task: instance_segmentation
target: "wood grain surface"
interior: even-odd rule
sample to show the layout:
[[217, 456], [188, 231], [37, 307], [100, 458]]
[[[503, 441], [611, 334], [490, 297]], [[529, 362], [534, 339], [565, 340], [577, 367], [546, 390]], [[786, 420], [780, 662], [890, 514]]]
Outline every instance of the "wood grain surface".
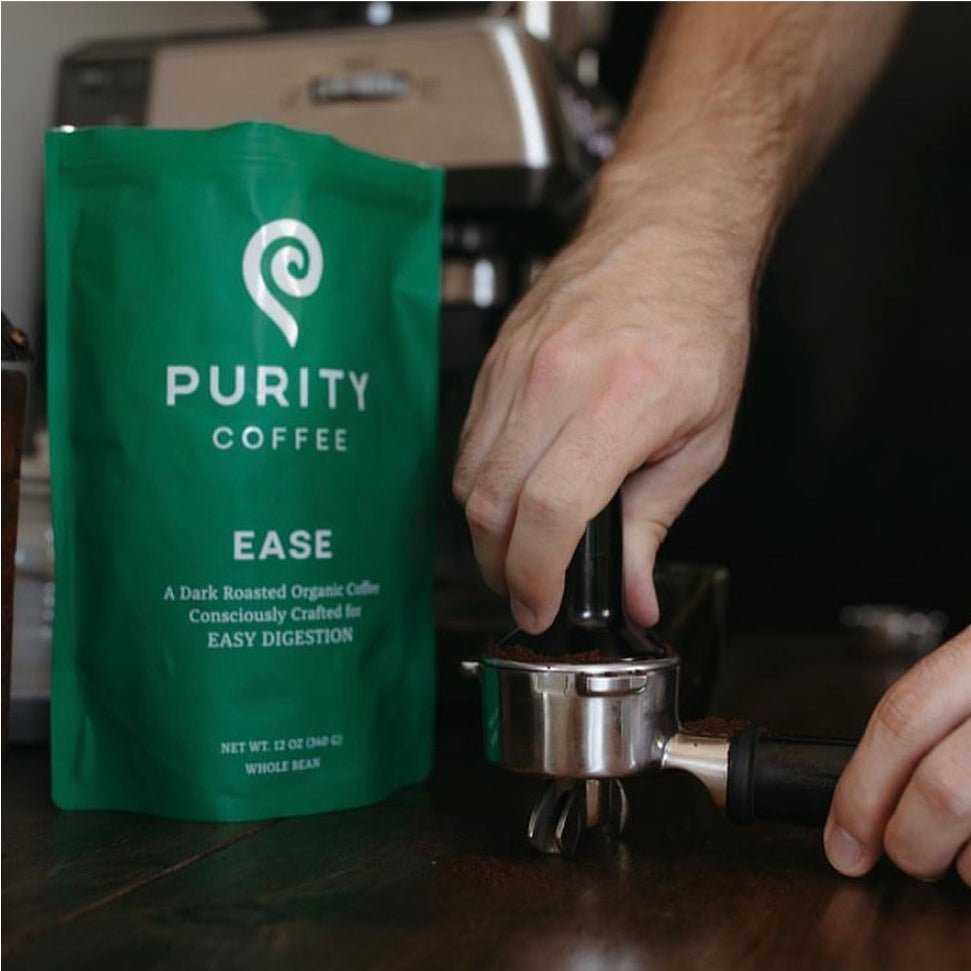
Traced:
[[[938, 884], [920, 884], [884, 863], [863, 881], [846, 880], [828, 869], [818, 831], [780, 824], [732, 825], [714, 808], [700, 784], [677, 772], [630, 780], [631, 819], [622, 844], [592, 838], [573, 861], [536, 855], [521, 835], [539, 782], [502, 773], [482, 762], [474, 710], [458, 705], [442, 714], [436, 771], [430, 781], [367, 809], [257, 824], [228, 826], [180, 823], [121, 813], [61, 813], [50, 807], [46, 749], [8, 749], [4, 761], [4, 960], [7, 968], [201, 968], [470, 969], [773, 969], [971, 969], [971, 892], [952, 874]], [[871, 705], [906, 660], [873, 655], [847, 639], [768, 633], [735, 641], [716, 695], [715, 711], [764, 720], [774, 728], [843, 734], [861, 730]]]

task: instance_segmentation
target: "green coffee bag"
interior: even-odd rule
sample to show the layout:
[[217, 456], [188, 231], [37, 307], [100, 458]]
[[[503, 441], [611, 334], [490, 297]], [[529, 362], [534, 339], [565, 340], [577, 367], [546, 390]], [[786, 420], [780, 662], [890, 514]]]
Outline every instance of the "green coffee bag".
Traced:
[[207, 131], [92, 130], [50, 133], [47, 144], [49, 379], [57, 595], [52, 678], [52, 792], [59, 807], [127, 809], [193, 819], [234, 820], [314, 812], [370, 803], [424, 777], [430, 768], [433, 708], [432, 555], [442, 175], [439, 171], [373, 157], [324, 137], [260, 123]]

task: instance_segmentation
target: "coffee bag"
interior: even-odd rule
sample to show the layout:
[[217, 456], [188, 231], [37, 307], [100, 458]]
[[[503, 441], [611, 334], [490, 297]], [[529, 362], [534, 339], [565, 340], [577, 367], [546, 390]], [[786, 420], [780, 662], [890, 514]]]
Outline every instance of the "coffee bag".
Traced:
[[93, 130], [51, 132], [47, 144], [49, 384], [57, 595], [52, 673], [53, 798], [60, 807], [129, 809], [192, 819], [237, 820], [323, 811], [369, 803], [424, 777], [430, 768], [433, 708], [432, 557], [442, 172], [367, 155], [326, 137], [263, 124], [247, 124], [209, 131]]

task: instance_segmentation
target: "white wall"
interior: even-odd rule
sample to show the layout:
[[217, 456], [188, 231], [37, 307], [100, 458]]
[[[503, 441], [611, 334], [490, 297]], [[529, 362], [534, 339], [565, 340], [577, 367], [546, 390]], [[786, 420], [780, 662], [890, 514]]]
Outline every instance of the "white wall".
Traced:
[[2, 247], [0, 304], [14, 323], [33, 332], [41, 294], [43, 134], [52, 121], [59, 58], [86, 40], [261, 26], [261, 18], [252, 4], [231, 2], [14, 2], [7, 0], [0, 7], [0, 144]]

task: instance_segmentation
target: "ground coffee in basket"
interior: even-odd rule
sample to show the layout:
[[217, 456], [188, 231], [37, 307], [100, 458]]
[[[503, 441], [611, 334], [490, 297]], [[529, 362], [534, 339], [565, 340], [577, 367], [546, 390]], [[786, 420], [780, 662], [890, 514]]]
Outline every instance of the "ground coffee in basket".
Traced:
[[370, 803], [426, 775], [431, 760], [433, 669], [431, 586], [442, 173], [370, 156], [321, 136], [256, 123], [210, 131], [97, 130], [51, 133], [47, 145], [50, 401], [57, 596], [52, 684], [53, 796], [60, 807], [129, 809], [197, 819], [232, 820], [312, 812]]

